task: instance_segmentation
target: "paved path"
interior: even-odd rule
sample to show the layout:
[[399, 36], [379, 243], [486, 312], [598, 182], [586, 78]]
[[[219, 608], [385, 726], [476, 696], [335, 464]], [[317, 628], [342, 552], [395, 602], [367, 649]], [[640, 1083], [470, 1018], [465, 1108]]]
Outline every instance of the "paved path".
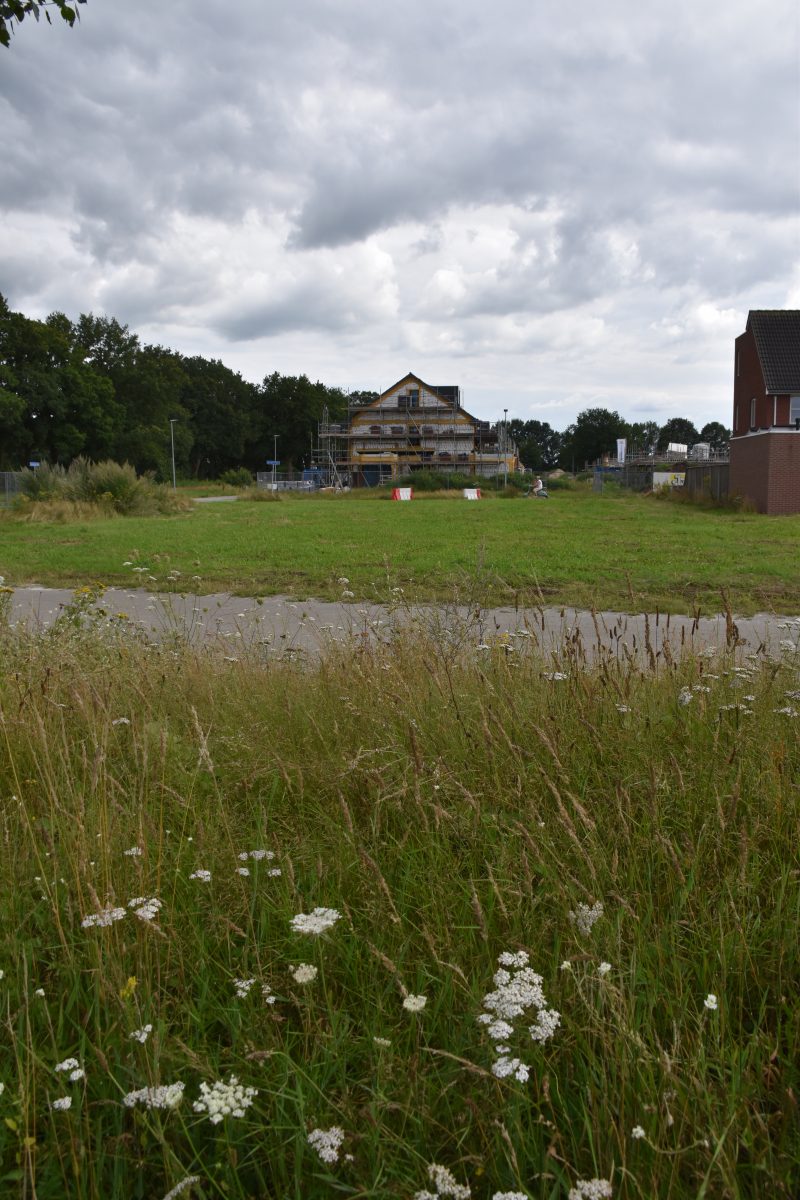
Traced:
[[[685, 617], [590, 612], [556, 608], [533, 609], [497, 608], [475, 611], [435, 606], [399, 607], [311, 600], [302, 602], [278, 595], [259, 600], [222, 594], [202, 595], [153, 594], [141, 589], [107, 589], [102, 604], [111, 622], [118, 619], [115, 614], [123, 613], [156, 641], [174, 632], [198, 641], [214, 640], [230, 645], [232, 655], [241, 646], [257, 643], [267, 654], [314, 653], [330, 642], [366, 637], [388, 637], [394, 627], [415, 621], [442, 638], [472, 641], [475, 646], [487, 646], [507, 633], [513, 639], [533, 639], [547, 653], [560, 657], [579, 646], [592, 658], [599, 653], [647, 660], [652, 654], [678, 656], [686, 650], [698, 652], [710, 647], [725, 648], [729, 633], [735, 633], [740, 652], [777, 654], [800, 642], [800, 617], [777, 617], [766, 614], [735, 619], [735, 631], [728, 631], [725, 614], [693, 620]], [[11, 620], [47, 628], [73, 599], [71, 590], [23, 586], [13, 592]]]

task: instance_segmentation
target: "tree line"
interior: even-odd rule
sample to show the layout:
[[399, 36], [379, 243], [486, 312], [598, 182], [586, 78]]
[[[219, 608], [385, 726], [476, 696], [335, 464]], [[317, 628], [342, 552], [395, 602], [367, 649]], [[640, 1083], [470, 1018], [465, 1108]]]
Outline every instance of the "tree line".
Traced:
[[[310, 463], [312, 442], [326, 406], [332, 421], [342, 421], [353, 403], [369, 404], [377, 392], [350, 393], [301, 376], [266, 375], [261, 383], [252, 383], [217, 360], [184, 355], [158, 345], [148, 345], [114, 318], [83, 313], [75, 322], [59, 311], [40, 322], [12, 310], [0, 294], [0, 470], [15, 470], [33, 461], [67, 465], [80, 454], [96, 461], [111, 458], [168, 480], [171, 470], [171, 432], [174, 436], [176, 470], [182, 477], [211, 478], [241, 466], [258, 471], [276, 454], [283, 466], [298, 469]], [[626, 422], [617, 412], [590, 407], [561, 433], [539, 420], [511, 420], [508, 425], [525, 467], [576, 470], [616, 448], [616, 438], [627, 437], [629, 446], [665, 448], [668, 443], [707, 441], [717, 450], [726, 443], [730, 433], [718, 421], [704, 425], [700, 431], [685, 418], [674, 418], [663, 425]]]

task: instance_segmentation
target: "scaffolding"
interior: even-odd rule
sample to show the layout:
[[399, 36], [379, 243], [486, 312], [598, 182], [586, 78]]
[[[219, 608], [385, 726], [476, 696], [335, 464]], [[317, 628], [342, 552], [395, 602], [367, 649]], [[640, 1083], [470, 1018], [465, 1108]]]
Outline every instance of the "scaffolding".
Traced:
[[518, 469], [517, 451], [504, 422], [493, 427], [490, 422], [473, 419], [460, 405], [459, 387], [438, 387], [436, 404], [420, 403], [420, 389], [411, 388], [388, 404], [384, 399], [369, 405], [349, 403], [346, 421], [331, 421], [327, 406], [319, 423], [317, 445], [311, 447], [314, 466], [335, 486], [374, 486], [423, 470], [450, 472], [486, 477]]

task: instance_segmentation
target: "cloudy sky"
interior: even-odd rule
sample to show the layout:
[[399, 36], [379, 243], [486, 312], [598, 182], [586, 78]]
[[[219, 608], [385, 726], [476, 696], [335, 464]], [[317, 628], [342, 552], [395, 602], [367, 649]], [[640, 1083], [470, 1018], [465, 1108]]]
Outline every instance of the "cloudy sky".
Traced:
[[228, 5], [202, 0], [87, 0], [75, 29], [26, 20], [0, 55], [0, 291], [25, 314], [100, 312], [119, 318], [148, 341], [220, 359], [253, 381], [276, 369], [351, 388], [384, 389], [411, 369], [428, 383], [460, 383], [465, 405], [480, 417], [536, 417], [562, 429], [589, 405], [616, 408], [629, 420], [730, 420], [733, 348], [750, 307], [800, 307], [800, 42], [797, 0], [604, 0], [402, 0], [236, 0]]

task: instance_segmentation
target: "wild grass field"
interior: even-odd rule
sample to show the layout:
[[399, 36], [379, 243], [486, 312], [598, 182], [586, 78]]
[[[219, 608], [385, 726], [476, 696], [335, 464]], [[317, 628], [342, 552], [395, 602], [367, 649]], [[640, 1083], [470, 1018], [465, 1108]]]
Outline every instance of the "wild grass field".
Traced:
[[[232, 661], [176, 639], [157, 646], [104, 629], [76, 602], [51, 630], [33, 635], [0, 623], [1, 936], [0, 1185], [1, 1194], [38, 1198], [361, 1197], [549, 1200], [795, 1197], [800, 1190], [800, 1008], [798, 804], [800, 659], [792, 638], [777, 661], [719, 656], [660, 663], [656, 672], [608, 658], [589, 667], [575, 650], [557, 665], [537, 658], [522, 635], [479, 649], [470, 627], [408, 629], [384, 644], [333, 647], [313, 664], [263, 663], [255, 646]], [[402, 522], [425, 517], [422, 505], [392, 515]], [[513, 504], [521, 520], [555, 519]]]
[[143, 585], [255, 595], [283, 593], [297, 597], [340, 598], [343, 575], [355, 599], [382, 599], [396, 586], [418, 601], [451, 599], [455, 590], [478, 579], [485, 603], [539, 602], [630, 611], [715, 612], [724, 607], [721, 594], [725, 590], [735, 611], [745, 615], [760, 611], [796, 612], [800, 593], [800, 517], [779, 518], [698, 508], [615, 491], [606, 495], [564, 490], [545, 501], [494, 496], [477, 503], [433, 495], [403, 505], [369, 494], [290, 498], [278, 501], [195, 504], [192, 511], [173, 515], [117, 517], [56, 521], [48, 507], [0, 516], [0, 571], [10, 582], [79, 586], [96, 579], [110, 585]]

